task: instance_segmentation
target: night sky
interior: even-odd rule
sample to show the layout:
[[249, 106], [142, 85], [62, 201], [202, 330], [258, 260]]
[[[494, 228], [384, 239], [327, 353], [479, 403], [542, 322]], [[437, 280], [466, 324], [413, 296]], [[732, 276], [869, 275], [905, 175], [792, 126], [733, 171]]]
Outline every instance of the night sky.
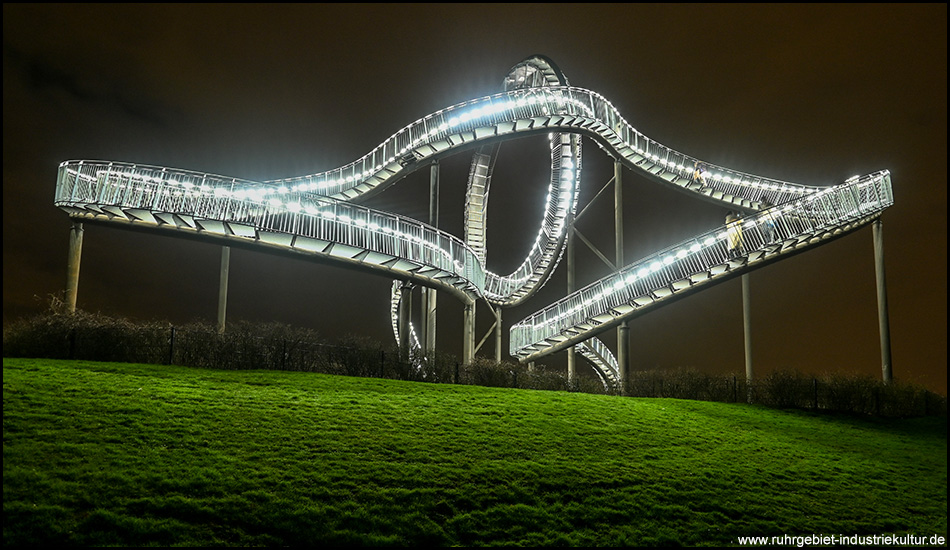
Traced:
[[[262, 181], [325, 171], [357, 159], [404, 126], [443, 107], [497, 92], [508, 69], [531, 54], [544, 54], [558, 64], [573, 85], [600, 92], [641, 132], [675, 150], [744, 172], [809, 185], [829, 185], [885, 168], [891, 172], [896, 204], [882, 214], [894, 376], [947, 395], [947, 5], [625, 5], [569, 4], [507, 5], [53, 5], [3, 4], [3, 324], [41, 312], [65, 286], [69, 217], [53, 206], [56, 171], [61, 160], [100, 159], [166, 166]], [[880, 375], [881, 365], [871, 228], [751, 273], [754, 362], [757, 374], [781, 368]], [[215, 321], [220, 246], [86, 223], [78, 306], [90, 312], [175, 323]], [[232, 249], [228, 320], [277, 322], [313, 328], [332, 341], [351, 333], [390, 343], [389, 279], [328, 265]], [[741, 286], [736, 278], [631, 321], [631, 351], [635, 370], [689, 367], [712, 373], [744, 373]], [[489, 211], [489, 269], [505, 273], [519, 263], [536, 234], [549, 175], [544, 137], [503, 144], [493, 182]], [[723, 223], [726, 208], [697, 200], [624, 170], [625, 258], [629, 262]], [[461, 236], [464, 190], [472, 153], [467, 151], [442, 161], [440, 227]], [[428, 173], [421, 171], [372, 199], [369, 205], [426, 221]], [[612, 162], [585, 137], [581, 208], [612, 176]], [[612, 201], [601, 197], [577, 228], [612, 257]], [[461, 304], [444, 293], [439, 300], [438, 344], [447, 352], [461, 353]], [[564, 265], [534, 299], [504, 313], [505, 328], [565, 294]], [[579, 287], [607, 274], [608, 268], [582, 246], [577, 252]], [[483, 305], [477, 309], [478, 339], [490, 327], [490, 311]], [[544, 362], [563, 367], [563, 352]], [[491, 340], [478, 355], [493, 356]]]

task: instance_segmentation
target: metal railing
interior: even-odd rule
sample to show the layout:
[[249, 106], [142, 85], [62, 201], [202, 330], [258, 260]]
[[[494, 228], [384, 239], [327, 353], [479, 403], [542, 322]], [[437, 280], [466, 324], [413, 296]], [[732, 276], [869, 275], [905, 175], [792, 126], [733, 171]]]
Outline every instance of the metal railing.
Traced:
[[[715, 277], [729, 271], [729, 261], [747, 257], [752, 251], [767, 250], [769, 254], [780, 254], [795, 248], [800, 241], [849, 223], [874, 216], [893, 203], [889, 172], [884, 171], [853, 180], [762, 211], [652, 254], [571, 294], [526, 318], [511, 328], [510, 351], [513, 356], [532, 355], [535, 346], [546, 347], [546, 341], [578, 332], [578, 327], [591, 326], [589, 337], [598, 332], [592, 327], [617, 319], [657, 300], [654, 293], [660, 290], [676, 291], [675, 285], [680, 282], [684, 288], [693, 285], [691, 278], [699, 274]], [[710, 273], [717, 265], [724, 269], [718, 273]]]
[[[302, 246], [300, 238], [349, 246], [423, 264], [454, 275], [468, 282], [471, 294], [476, 297], [484, 287], [485, 273], [474, 253], [461, 239], [413, 219], [326, 197], [297, 197], [299, 202], [272, 199], [247, 191], [254, 182], [193, 172], [114, 162], [72, 161], [60, 164], [56, 204], [71, 211], [106, 212], [113, 216], [135, 217], [158, 224], [172, 225], [164, 216], [176, 216], [185, 226], [196, 229], [207, 221], [227, 223], [231, 234], [253, 238], [269, 233], [287, 236], [288, 245]], [[214, 233], [215, 229], [205, 225], [201, 229]]]

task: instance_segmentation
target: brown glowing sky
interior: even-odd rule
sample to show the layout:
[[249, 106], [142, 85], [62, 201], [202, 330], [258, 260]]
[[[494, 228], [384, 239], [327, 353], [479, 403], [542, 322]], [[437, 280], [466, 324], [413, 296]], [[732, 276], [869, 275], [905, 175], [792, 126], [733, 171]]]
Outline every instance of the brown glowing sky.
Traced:
[[[528, 5], [54, 5], [4, 4], [3, 323], [45, 310], [48, 296], [64, 288], [69, 218], [52, 205], [57, 165], [66, 159], [104, 159], [174, 167], [253, 179], [273, 179], [328, 170], [354, 160], [407, 124], [442, 107], [498, 91], [508, 68], [531, 54], [545, 54], [558, 64], [573, 84], [604, 94], [641, 132], [679, 151], [745, 172], [799, 183], [825, 185], [881, 169], [892, 171], [896, 204], [883, 214], [894, 375], [946, 394], [947, 342], [947, 34], [946, 5], [644, 5], [550, 4]], [[867, 229], [752, 273], [754, 360], [758, 370], [844, 371], [880, 375], [880, 357], [871, 230]], [[216, 318], [218, 246], [97, 226], [86, 227], [78, 307], [114, 315], [179, 323]], [[332, 340], [351, 332], [389, 343], [388, 279], [320, 264], [237, 250], [232, 255], [228, 319], [281, 322], [315, 328]], [[714, 372], [744, 372], [740, 282], [733, 280], [634, 320], [631, 325], [633, 358], [636, 369], [694, 367]], [[490, 207], [489, 267], [498, 272], [513, 266], [533, 238], [547, 177], [543, 143], [528, 141], [503, 146]], [[625, 177], [625, 255], [630, 261], [722, 223], [726, 210], [662, 188], [627, 170]], [[462, 201], [470, 156], [464, 153], [442, 162], [441, 227], [461, 235]], [[372, 205], [425, 220], [427, 174], [417, 174], [375, 198]], [[610, 178], [610, 161], [591, 142], [585, 142], [582, 206]], [[439, 342], [450, 353], [460, 351], [461, 309], [449, 296], [440, 299]], [[610, 204], [601, 199], [579, 229], [606, 251], [612, 251]], [[536, 298], [504, 315], [506, 327], [564, 294], [563, 267]], [[594, 255], [580, 252], [580, 285], [607, 273]], [[480, 308], [479, 337], [489, 327], [488, 310]]]

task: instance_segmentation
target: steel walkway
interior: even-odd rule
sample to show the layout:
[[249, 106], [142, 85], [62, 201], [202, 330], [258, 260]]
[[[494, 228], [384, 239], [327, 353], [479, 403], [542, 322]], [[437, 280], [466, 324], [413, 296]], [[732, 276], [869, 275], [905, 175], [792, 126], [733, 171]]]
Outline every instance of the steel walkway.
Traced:
[[[621, 322], [716, 282], [818, 244], [868, 223], [894, 202], [887, 171], [854, 178], [835, 187], [808, 186], [747, 174], [685, 155], [648, 138], [627, 122], [607, 99], [592, 91], [572, 86], [550, 59], [535, 55], [514, 66], [505, 79], [505, 92], [444, 108], [403, 128], [360, 159], [334, 170], [288, 179], [259, 182], [176, 169], [117, 162], [80, 160], [60, 163], [54, 204], [75, 219], [125, 225], [214, 240], [223, 244], [270, 248], [357, 268], [450, 293], [469, 306], [480, 298], [499, 308], [522, 303], [547, 281], [561, 258], [576, 208], [581, 174], [581, 136], [588, 136], [617, 161], [655, 181], [746, 214], [735, 228], [721, 227], [629, 265], [521, 321], [510, 329], [510, 354], [527, 362], [576, 344], [608, 385], [619, 379], [615, 357], [594, 337]], [[501, 142], [534, 134], [550, 136], [551, 170], [545, 209], [535, 242], [520, 267], [506, 276], [486, 270], [486, 215], [492, 168]], [[357, 204], [435, 161], [475, 146], [466, 195], [464, 239], [416, 220]], [[707, 168], [701, 175], [695, 169], [700, 162]]]

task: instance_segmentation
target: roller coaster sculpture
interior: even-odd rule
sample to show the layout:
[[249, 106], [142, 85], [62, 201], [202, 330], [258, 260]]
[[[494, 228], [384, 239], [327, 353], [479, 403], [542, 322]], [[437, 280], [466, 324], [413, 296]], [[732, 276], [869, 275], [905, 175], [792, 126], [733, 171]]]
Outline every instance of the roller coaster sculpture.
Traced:
[[[513, 67], [504, 80], [504, 92], [448, 107], [409, 124], [360, 159], [330, 171], [288, 179], [258, 182], [176, 169], [117, 162], [79, 160], [60, 163], [55, 204], [74, 219], [137, 226], [201, 236], [227, 245], [238, 242], [358, 267], [398, 280], [393, 287], [394, 330], [399, 341], [395, 312], [402, 281], [450, 293], [470, 307], [481, 298], [497, 308], [522, 304], [550, 278], [562, 255], [576, 212], [581, 171], [581, 136], [587, 136], [615, 160], [653, 180], [743, 213], [744, 217], [639, 260], [567, 296], [511, 326], [509, 353], [524, 363], [573, 346], [592, 363], [605, 385], [617, 384], [620, 375], [615, 357], [595, 336], [677, 297], [825, 242], [874, 221], [893, 201], [889, 171], [880, 171], [827, 187], [800, 185], [739, 172], [690, 157], [646, 137], [627, 122], [607, 99], [592, 91], [572, 86], [553, 62], [542, 56], [532, 56]], [[507, 276], [486, 269], [486, 208], [494, 163], [502, 141], [533, 134], [547, 134], [550, 143], [551, 171], [544, 213], [535, 241], [521, 265]], [[358, 202], [386, 189], [404, 177], [462, 149], [475, 148], [466, 193], [463, 239], [411, 218], [362, 206]]]

